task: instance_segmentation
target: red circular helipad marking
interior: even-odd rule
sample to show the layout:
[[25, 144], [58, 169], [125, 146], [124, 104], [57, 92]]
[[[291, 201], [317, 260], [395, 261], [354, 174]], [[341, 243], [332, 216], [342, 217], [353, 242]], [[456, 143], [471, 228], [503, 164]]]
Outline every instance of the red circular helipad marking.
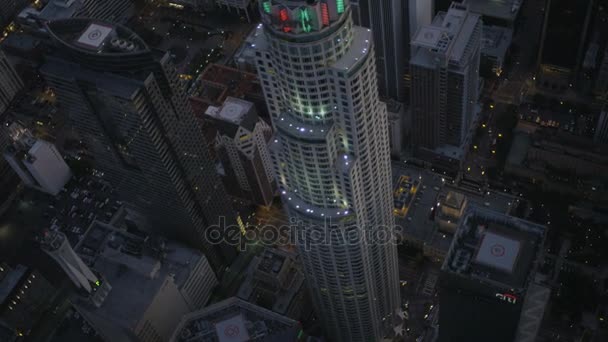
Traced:
[[234, 325], [228, 325], [224, 330], [224, 334], [228, 337], [234, 337], [238, 335], [239, 335], [240, 331], [239, 327]]
[[95, 40], [101, 37], [102, 34], [100, 30], [93, 30], [95, 31], [91, 31], [88, 35], [88, 38], [92, 40]]
[[505, 249], [503, 245], [499, 244], [496, 244], [491, 247], [491, 255], [499, 257], [504, 256], [505, 252]]

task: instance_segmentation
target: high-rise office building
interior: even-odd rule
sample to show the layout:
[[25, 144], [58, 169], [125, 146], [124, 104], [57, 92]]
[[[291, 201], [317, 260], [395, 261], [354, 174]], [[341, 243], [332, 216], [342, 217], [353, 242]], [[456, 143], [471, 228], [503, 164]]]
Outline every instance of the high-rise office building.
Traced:
[[3, 31], [5, 26], [9, 24], [12, 20], [14, 16], [18, 14], [22, 9], [28, 5], [28, 0], [0, 0], [0, 31]]
[[4, 157], [9, 164], [25, 184], [40, 191], [55, 195], [59, 193], [71, 178], [72, 174], [70, 169], [57, 149], [54, 144], [41, 139], [34, 138], [31, 132], [17, 123], [14, 123], [9, 127], [12, 143], [4, 152]]
[[168, 341], [175, 342], [210, 341], [231, 342], [258, 341], [307, 341], [308, 337], [303, 331], [299, 322], [290, 318], [238, 298], [234, 297], [213, 304], [203, 309], [184, 316]]
[[202, 135], [202, 131], [193, 114], [168, 54], [150, 50], [144, 41], [131, 31], [122, 26], [85, 19], [70, 19], [48, 23], [48, 30], [59, 47], [47, 55], [47, 62], [40, 70], [54, 90], [72, 125], [94, 157], [96, 167], [130, 204], [134, 206], [154, 224], [147, 225], [169, 236], [176, 236], [204, 250], [215, 271], [221, 273], [236, 254], [235, 249], [223, 244], [210, 244], [205, 235], [210, 226], [225, 223], [232, 226], [236, 219], [229, 199], [215, 169], [215, 164]]
[[93, 306], [79, 298], [73, 301], [76, 309], [106, 341], [129, 341], [154, 342], [167, 341], [183, 315], [204, 307], [211, 297], [213, 289], [218, 285], [217, 279], [206, 258], [201, 252], [172, 241], [165, 241], [153, 235], [133, 234], [124, 229], [126, 222], [120, 218], [111, 225], [94, 221], [75, 248], [78, 257], [103, 277], [101, 288], [106, 283], [112, 284], [112, 289], [106, 296], [102, 306]]
[[401, 102], [408, 101], [408, 84], [406, 76], [410, 54], [410, 41], [419, 26], [430, 24], [433, 11], [433, 1], [425, 0], [351, 0], [354, 24], [372, 29], [375, 44], [376, 60], [378, 75], [378, 83], [381, 96], [389, 97]]
[[55, 260], [70, 279], [77, 289], [81, 289], [88, 294], [103, 292], [98, 300], [95, 301], [99, 307], [111, 289], [111, 285], [104, 281], [102, 287], [102, 281], [83, 261], [73, 250], [66, 235], [58, 231], [51, 231], [45, 233], [41, 246], [44, 251], [54, 260]]
[[594, 138], [594, 143], [607, 144], [608, 142], [608, 111], [602, 110], [598, 117], [597, 124], [595, 129]]
[[272, 162], [268, 148], [268, 144], [272, 135], [272, 130], [270, 126], [258, 117], [255, 105], [251, 102], [229, 96], [221, 107], [215, 107], [211, 106], [207, 109], [205, 118], [211, 121], [216, 134], [215, 139], [215, 148], [222, 165], [224, 182], [227, 190], [233, 195], [250, 200], [253, 203], [261, 205], [270, 205], [274, 198], [276, 186]]
[[[1, 49], [0, 50], [0, 124], [4, 124], [3, 114], [7, 111], [8, 107], [15, 97], [23, 87], [23, 83], [17, 72]], [[0, 189], [4, 189], [0, 193], [0, 217], [7, 210], [17, 194], [16, 189], [20, 182], [18, 177], [4, 158], [0, 157]], [[0, 153], [3, 153], [10, 143], [8, 131], [4, 127], [0, 127]], [[6, 1], [0, 0], [0, 23], [2, 20], [2, 15], [5, 14], [5, 6], [9, 6], [11, 1]]]
[[469, 12], [465, 5], [453, 3], [447, 13], [439, 12], [431, 25], [421, 27], [412, 42], [412, 54], [410, 62], [411, 84], [410, 102], [412, 115], [412, 128], [413, 146], [435, 149], [446, 145], [461, 147], [464, 143], [469, 130], [478, 96], [480, 53], [481, 47], [482, 25], [480, 15]]
[[559, 91], [565, 91], [574, 85], [575, 87], [584, 61], [586, 49], [589, 43], [590, 28], [594, 27], [592, 18], [598, 2], [591, 0], [570, 1], [566, 0], [549, 0], [545, 6], [543, 27], [539, 45], [537, 62], [539, 69], [536, 80], [538, 86], [554, 92]]
[[0, 332], [0, 341], [15, 341], [11, 338], [26, 335], [39, 323], [39, 321], [48, 315], [48, 310], [52, 310], [53, 300], [52, 294], [56, 293], [57, 289], [35, 269], [29, 269], [22, 265], [17, 265], [13, 267], [0, 261], [0, 328], [6, 328], [10, 329], [10, 338], [3, 339], [4, 335]]
[[2, 51], [0, 49], [0, 115], [6, 110], [13, 99], [17, 94], [23, 87], [23, 83], [21, 79]]
[[296, 242], [301, 256], [307, 281], [319, 319], [328, 337], [335, 341], [362, 341], [377, 340], [385, 336], [385, 329], [392, 326], [392, 316], [399, 304], [396, 246], [390, 241], [377, 242], [373, 235], [379, 232], [392, 235], [394, 226], [392, 213], [390, 156], [386, 105], [380, 101], [377, 87], [373, 37], [370, 30], [352, 24], [350, 0], [332, 0], [311, 2], [299, 1], [273, 0], [261, 2], [262, 23], [258, 28], [256, 47], [258, 70], [276, 134], [271, 144], [271, 151], [284, 202], [292, 219], [298, 222]]
[[40, 12], [41, 13], [37, 16], [42, 22], [63, 19], [83, 17], [99, 20], [114, 22], [122, 22], [128, 20], [133, 13], [133, 4], [131, 0], [108, 0], [104, 1], [92, 0], [50, 0]]
[[546, 305], [550, 295], [550, 289], [543, 285], [543, 277], [536, 271], [540, 265], [544, 251], [543, 246], [546, 231], [545, 227], [486, 209], [470, 206], [461, 221], [441, 269], [439, 280], [439, 342], [482, 341], [511, 342], [534, 341], [541, 323]]

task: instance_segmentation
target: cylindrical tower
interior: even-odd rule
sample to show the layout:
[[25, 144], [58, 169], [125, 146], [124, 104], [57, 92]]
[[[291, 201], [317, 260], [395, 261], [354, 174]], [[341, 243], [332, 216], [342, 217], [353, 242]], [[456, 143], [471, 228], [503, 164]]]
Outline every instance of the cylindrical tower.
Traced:
[[304, 265], [317, 313], [329, 337], [337, 341], [370, 341], [382, 338], [392, 323], [392, 314], [399, 305], [398, 278], [396, 247], [392, 239], [394, 224], [391, 207], [390, 158], [386, 104], [379, 102], [371, 30], [353, 26], [348, 0], [266, 0], [260, 2], [263, 23], [258, 27], [256, 46], [257, 66], [276, 134], [271, 147], [278, 181], [291, 218], [298, 222], [297, 243]]

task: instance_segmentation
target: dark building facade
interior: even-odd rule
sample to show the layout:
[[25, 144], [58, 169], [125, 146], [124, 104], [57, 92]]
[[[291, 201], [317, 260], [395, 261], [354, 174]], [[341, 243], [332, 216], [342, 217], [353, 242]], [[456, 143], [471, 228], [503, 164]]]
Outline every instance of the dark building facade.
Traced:
[[541, 87], [553, 91], [564, 91], [570, 88], [576, 81], [583, 63], [586, 45], [589, 39], [590, 24], [593, 16], [594, 0], [588, 0], [570, 1], [566, 0], [548, 0], [546, 7], [538, 58], [539, 72], [536, 83]]
[[271, 157], [267, 146], [272, 136], [272, 128], [258, 117], [254, 104], [251, 102], [231, 97], [228, 97], [221, 107], [208, 107], [206, 118], [216, 131], [215, 140], [215, 148], [222, 165], [224, 183], [228, 191], [235, 196], [246, 199], [258, 205], [271, 205], [276, 189], [276, 185]]
[[203, 138], [202, 131], [193, 114], [168, 54], [150, 50], [145, 42], [125, 27], [86, 19], [70, 19], [51, 22], [47, 28], [58, 47], [48, 55], [41, 72], [56, 93], [60, 104], [69, 115], [70, 123], [86, 144], [95, 161], [95, 166], [132, 206], [147, 216], [149, 227], [171, 237], [177, 237], [203, 249], [215, 271], [221, 273], [235, 255], [235, 249], [225, 244], [210, 244], [206, 236], [208, 226], [224, 224], [233, 225], [236, 218], [225, 190], [216, 173], [214, 161]]
[[472, 206], [468, 209], [456, 233], [441, 270], [439, 281], [439, 342], [480, 341], [513, 342], [517, 335], [518, 341], [534, 341], [550, 291], [536, 282], [536, 268], [541, 255], [545, 236], [545, 227], [488, 210]]

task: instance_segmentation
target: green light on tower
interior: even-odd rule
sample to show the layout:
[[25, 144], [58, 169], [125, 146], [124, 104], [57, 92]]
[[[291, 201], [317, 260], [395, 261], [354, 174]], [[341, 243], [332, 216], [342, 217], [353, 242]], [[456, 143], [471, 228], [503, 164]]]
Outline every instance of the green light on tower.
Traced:
[[337, 6], [337, 10], [340, 14], [344, 12], [345, 11], [344, 0], [337, 0], [336, 2]]
[[306, 32], [310, 32], [312, 29], [311, 25], [310, 24], [310, 16], [308, 10], [308, 8], [302, 8], [300, 12], [300, 18], [302, 27], [305, 33]]
[[266, 1], [264, 2], [263, 3], [263, 8], [266, 13], [271, 13], [271, 5], [270, 1]]

